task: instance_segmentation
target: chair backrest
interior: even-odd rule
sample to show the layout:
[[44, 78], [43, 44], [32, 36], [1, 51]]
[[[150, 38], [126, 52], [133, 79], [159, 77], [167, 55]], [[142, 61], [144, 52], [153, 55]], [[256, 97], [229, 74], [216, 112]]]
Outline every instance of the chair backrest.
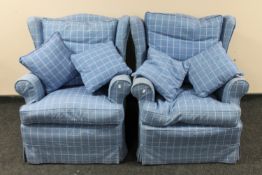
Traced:
[[179, 14], [145, 13], [145, 22], [137, 17], [130, 17], [130, 21], [132, 37], [134, 42], [136, 55], [136, 67], [138, 68], [143, 62], [146, 58], [147, 48], [152, 45], [158, 49], [179, 60], [184, 60], [198, 53], [202, 50], [219, 41], [221, 41], [226, 51], [227, 49], [235, 27], [235, 18], [231, 16], [224, 16], [216, 15], [198, 19], [190, 16]]
[[[35, 46], [35, 48], [39, 48], [54, 31], [59, 30], [62, 32], [62, 35], [70, 48], [76, 52], [81, 51], [90, 44], [94, 44], [100, 42], [113, 41], [121, 56], [125, 59], [126, 57], [126, 47], [130, 29], [129, 24], [129, 17], [125, 16], [118, 18], [114, 18], [97, 15], [89, 14], [77, 14], [59, 18], [55, 18], [31, 17], [28, 20], [28, 27]], [[65, 27], [71, 27], [75, 30], [75, 34], [63, 32]], [[66, 21], [70, 21], [79, 22], [79, 24], [74, 24], [74, 26], [66, 24]], [[81, 40], [80, 44], [74, 42], [74, 40], [80, 40]], [[81, 30], [81, 27], [85, 31], [79, 33], [78, 30]], [[72, 38], [73, 42], [69, 43]], [[93, 24], [88, 26], [91, 22]], [[87, 25], [82, 24], [86, 23]]]

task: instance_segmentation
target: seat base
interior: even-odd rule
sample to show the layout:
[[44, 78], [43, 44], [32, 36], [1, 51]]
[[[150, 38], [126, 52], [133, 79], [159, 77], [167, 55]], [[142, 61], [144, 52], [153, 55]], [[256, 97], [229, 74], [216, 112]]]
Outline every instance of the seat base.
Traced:
[[21, 128], [25, 158], [26, 161], [31, 164], [55, 163], [72, 164], [85, 164], [92, 163], [117, 164], [123, 160], [127, 152], [124, 135], [124, 125], [93, 126], [81, 125], [42, 125], [38, 124], [30, 125], [23, 125], [22, 123]]
[[142, 162], [143, 165], [164, 164], [183, 163], [210, 163], [214, 162], [225, 163], [235, 163], [239, 158], [240, 137], [242, 129], [242, 124], [240, 120], [237, 126], [228, 128], [218, 127], [195, 126], [191, 125], [180, 125], [172, 127], [155, 127], [144, 125], [140, 122], [139, 141], [139, 147], [137, 153], [138, 161]]

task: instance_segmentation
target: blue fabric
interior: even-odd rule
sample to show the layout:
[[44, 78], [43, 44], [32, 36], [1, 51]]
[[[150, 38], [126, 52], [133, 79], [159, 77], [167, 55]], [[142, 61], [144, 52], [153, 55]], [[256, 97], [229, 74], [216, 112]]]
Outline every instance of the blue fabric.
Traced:
[[31, 35], [31, 37], [33, 41], [35, 48], [39, 48], [42, 44], [44, 41], [43, 42], [42, 29], [42, 19], [38, 17], [29, 17], [27, 21], [28, 28]]
[[150, 13], [145, 13], [145, 22], [147, 31], [148, 41], [148, 45], [167, 54], [173, 58], [182, 61], [187, 59], [195, 55], [216, 43], [220, 40], [220, 37], [222, 29], [223, 17], [219, 15], [213, 16], [209, 16], [199, 19], [191, 16], [180, 14], [172, 14]]
[[[130, 18], [130, 22], [132, 38], [134, 42], [136, 59], [136, 68], [137, 68], [145, 61], [146, 57], [147, 44], [146, 39], [146, 31], [143, 20], [138, 17], [134, 16], [131, 16]], [[223, 48], [224, 46], [225, 50], [228, 50], [229, 44], [230, 41], [234, 31], [236, 23], [235, 17], [231, 16], [223, 16], [223, 20], [222, 29], [220, 37], [220, 40], [223, 44]], [[160, 24], [159, 22], [159, 29], [162, 25], [161, 22]]]
[[[68, 88], [68, 86], [83, 85], [79, 73], [75, 78], [64, 85], [61, 89], [46, 95], [41, 89], [42, 84], [38, 77], [33, 75], [20, 78], [16, 85], [16, 89], [26, 100], [27, 104], [21, 107], [20, 112], [21, 122], [21, 130], [25, 160], [29, 163], [35, 164], [48, 163], [68, 163], [72, 164], [89, 163], [103, 163], [107, 164], [118, 163], [124, 159], [127, 152], [125, 141], [124, 118], [124, 108], [123, 104], [125, 97], [130, 92], [130, 79], [128, 75], [116, 75], [111, 80], [108, 88], [105, 86], [92, 95], [88, 93], [84, 86]], [[46, 20], [71, 21], [76, 21], [89, 24], [93, 22], [105, 22], [116, 21], [118, 24], [114, 36], [115, 46], [120, 54], [124, 59], [127, 39], [128, 39], [129, 23], [128, 17], [123, 17], [119, 19], [89, 14], [78, 14], [55, 19], [48, 19]], [[42, 18], [33, 17], [28, 20], [28, 26], [36, 48], [40, 47], [44, 43], [43, 33]]]
[[44, 43], [43, 30], [42, 20], [44, 19], [56, 21], [56, 20], [61, 21], [61, 20], [66, 21], [71, 21], [86, 22], [105, 21], [110, 21], [115, 19], [113, 18], [98, 15], [88, 14], [74, 14], [76, 15], [71, 15], [59, 18], [52, 18], [34, 17], [29, 17], [27, 22], [30, 33], [35, 46], [37, 48], [39, 47]]
[[223, 24], [221, 36], [221, 41], [223, 46], [226, 51], [228, 50], [229, 44], [231, 40], [236, 24], [236, 20], [235, 17], [231, 16], [224, 16], [223, 19]]
[[79, 124], [100, 125], [104, 125], [119, 124], [123, 120], [122, 116], [124, 113], [123, 109], [122, 104], [111, 103], [110, 101], [103, 92], [99, 92], [99, 94], [93, 95], [89, 94], [83, 85], [78, 87], [68, 88], [57, 90], [51, 93], [46, 96], [41, 100], [35, 103], [29, 105], [25, 105], [21, 107], [20, 112], [20, 117], [23, 124], [48, 123], [65, 124]]
[[32, 164], [51, 163], [56, 163], [83, 164], [92, 163], [117, 164], [124, 159], [127, 152], [124, 136], [124, 131], [123, 122], [118, 125], [107, 125], [99, 126], [97, 125], [93, 126], [81, 124], [49, 124], [50, 125], [45, 124], [21, 125], [21, 129], [25, 156], [27, 162]]
[[133, 16], [131, 18], [130, 16], [130, 21], [131, 33], [134, 44], [135, 49], [136, 63], [136, 69], [138, 69], [142, 64], [145, 61], [146, 57], [147, 50], [146, 35], [144, 24], [144, 22], [139, 17]]
[[241, 110], [239, 106], [235, 104], [223, 103], [219, 101], [215, 98], [210, 96], [205, 98], [200, 97], [196, 96], [192, 89], [182, 91], [175, 100], [171, 102], [164, 101], [158, 98], [156, 102], [146, 101], [141, 103], [140, 107], [141, 115], [141, 122], [146, 125], [162, 127], [175, 126], [179, 123], [183, 123], [195, 125], [209, 126], [213, 126], [230, 127], [236, 126], [240, 119]]
[[146, 78], [150, 80], [153, 84], [156, 89], [165, 99], [169, 101], [173, 101], [180, 91], [179, 87], [180, 88], [183, 82], [186, 75], [187, 71], [188, 70], [183, 67], [183, 63], [179, 61], [173, 59], [167, 55], [156, 50], [152, 48], [149, 48], [148, 53], [148, 58], [143, 64], [136, 72], [131, 75], [136, 76], [141, 76]]
[[[129, 24], [129, 18], [128, 16], [124, 16], [118, 19], [114, 18], [97, 15], [89, 14], [75, 14], [77, 15], [64, 16], [66, 17], [58, 18], [50, 18], [30, 17], [28, 20], [28, 27], [36, 48], [40, 47], [43, 43], [44, 42], [43, 27], [43, 20], [54, 21], [59, 21], [84, 23], [87, 25], [94, 23], [99, 22], [100, 24], [104, 22], [106, 23], [110, 22], [116, 24], [117, 24], [117, 26], [112, 34], [112, 38], [114, 35], [115, 37], [110, 40], [115, 41], [115, 45], [119, 52], [122, 57], [125, 58], [126, 56], [126, 49], [129, 32], [130, 29]], [[83, 83], [81, 79], [79, 74], [78, 74], [75, 79], [73, 79], [64, 85], [66, 87], [74, 86], [83, 85]], [[97, 35], [101, 38], [102, 36], [105, 40], [105, 36], [111, 35], [105, 31], [111, 26], [105, 25], [105, 26], [102, 30], [98, 31], [94, 31], [93, 33], [102, 33], [102, 35]], [[88, 47], [88, 44], [79, 43], [79, 44], [74, 43], [76, 44], [71, 43], [73, 49], [78, 50], [82, 50], [84, 46], [85, 47]], [[85, 26], [85, 31], [80, 32], [82, 35], [84, 32], [85, 36], [88, 32], [88, 30], [90, 34], [91, 32], [89, 28], [87, 31]], [[102, 24], [101, 26], [96, 29], [101, 29]], [[77, 30], [80, 30], [80, 27], [78, 27]], [[53, 28], [52, 30], [56, 31], [57, 30]], [[67, 32], [67, 29], [63, 30]], [[77, 39], [75, 38], [71, 37], [73, 38], [71, 39]], [[80, 40], [82, 39], [78, 38], [76, 38]], [[93, 28], [95, 27], [90, 27]]]
[[207, 163], [212, 162], [231, 163], [235, 163], [239, 160], [240, 140], [241, 132], [243, 127], [241, 121], [239, 121], [236, 127], [212, 127], [208, 126], [188, 125], [180, 125], [172, 127], [155, 127], [144, 125], [140, 122], [139, 140], [138, 151], [138, 160], [142, 162], [143, 165], [164, 164], [179, 163]]
[[72, 62], [80, 74], [85, 85], [88, 93], [92, 93], [110, 81], [115, 75], [124, 74], [130, 74], [131, 70], [127, 66], [122, 57], [120, 56], [112, 42], [97, 44], [92, 47], [84, 52], [77, 54], [73, 54], [71, 57]]
[[[154, 88], [151, 82], [145, 78], [140, 77], [135, 79], [131, 90], [132, 94], [139, 100], [139, 109], [140, 113], [139, 120], [139, 139], [137, 155], [139, 161], [145, 165], [160, 164], [183, 163], [198, 163], [211, 162], [234, 163], [239, 159], [240, 136], [242, 129], [242, 124], [239, 119], [240, 115], [240, 108], [239, 104], [241, 97], [248, 91], [248, 83], [242, 78], [234, 78], [224, 84], [218, 91], [218, 98], [210, 96], [204, 98], [196, 96], [193, 90], [187, 90], [179, 94], [176, 100], [171, 102], [167, 102], [155, 95]], [[145, 18], [145, 27], [142, 20], [137, 17], [130, 17], [131, 32], [135, 47], [137, 68], [145, 61], [147, 49], [150, 40], [155, 44], [159, 46], [166, 46], [161, 48], [174, 55], [180, 52], [185, 54], [185, 47], [178, 52], [173, 52], [172, 49], [175, 44], [170, 36], [173, 36], [174, 26], [169, 24], [174, 24], [173, 15], [156, 14], [148, 13], [149, 18]], [[235, 25], [235, 18], [230, 16], [224, 16], [223, 19], [220, 36], [215, 32], [202, 35], [204, 36], [211, 35], [221, 41], [225, 50], [227, 50]], [[203, 18], [205, 22], [219, 19], [214, 23], [213, 29], [219, 29], [221, 16], [214, 16], [209, 19]], [[197, 44], [197, 47], [191, 47], [186, 48], [188, 53], [192, 53], [191, 49], [199, 53], [199, 48]], [[151, 29], [156, 30], [155, 35], [160, 35], [161, 37], [154, 37], [150, 38]], [[175, 20], [177, 25], [186, 24], [178, 20], [180, 17]], [[147, 23], [147, 19], [152, 22], [149, 30]], [[181, 35], [177, 31], [183, 32], [178, 28], [175, 33], [179, 36]], [[200, 22], [195, 26], [201, 26], [201, 19], [196, 19]], [[160, 31], [165, 33], [162, 38]], [[201, 41], [196, 41], [196, 43], [201, 43]], [[183, 44], [175, 43], [181, 46]], [[147, 32], [147, 36], [143, 33]], [[160, 40], [152, 40], [151, 38]], [[210, 118], [210, 122], [206, 118]]]
[[133, 84], [131, 88], [131, 92], [134, 97], [135, 97], [140, 101], [146, 100], [147, 101], [154, 101], [155, 99], [155, 90], [153, 84], [147, 79], [143, 77], [133, 78]]
[[236, 66], [226, 53], [225, 49], [222, 46], [221, 41], [206, 50], [184, 62], [185, 67], [189, 67], [188, 74], [189, 80], [193, 86], [196, 94], [202, 97], [205, 97], [212, 93], [216, 90], [222, 86], [228, 81], [238, 74], [238, 70]]
[[36, 76], [35, 75], [30, 73], [23, 76], [15, 83], [15, 88], [18, 93], [22, 96], [24, 97], [26, 104], [30, 104], [38, 101], [42, 99], [45, 95], [45, 90], [42, 84], [40, 79]]
[[249, 87], [249, 83], [245, 80], [243, 76], [238, 76], [232, 79], [228, 82], [222, 87], [218, 90], [218, 96], [220, 100], [224, 103], [233, 103], [239, 105], [240, 105], [240, 101], [243, 96], [248, 92]]
[[88, 49], [93, 46], [90, 44], [102, 43], [110, 41], [114, 42], [115, 40], [115, 36], [117, 24], [116, 20], [105, 22], [97, 21], [99, 22], [94, 22], [94, 21], [86, 23], [74, 21], [52, 20], [44, 19], [42, 20], [43, 30], [43, 37], [44, 41], [48, 40], [50, 37], [54, 32], [58, 32], [60, 33], [62, 38], [69, 49], [75, 53], [79, 53], [84, 51]]
[[118, 19], [117, 29], [115, 41], [115, 45], [121, 56], [125, 59], [126, 59], [126, 51], [128, 39], [130, 31], [129, 16], [123, 16]]
[[126, 96], [130, 93], [131, 85], [132, 85], [131, 80], [129, 75], [118, 75], [114, 77], [110, 82], [108, 90], [108, 97], [110, 100], [111, 101], [115, 103], [123, 104]]
[[20, 58], [20, 63], [26, 67], [42, 81], [45, 87], [47, 92], [49, 93], [61, 87], [65, 83], [75, 77], [77, 73], [70, 59], [72, 53], [64, 44], [59, 34], [60, 33], [54, 33], [50, 39], [38, 49], [34, 51], [27, 55]]

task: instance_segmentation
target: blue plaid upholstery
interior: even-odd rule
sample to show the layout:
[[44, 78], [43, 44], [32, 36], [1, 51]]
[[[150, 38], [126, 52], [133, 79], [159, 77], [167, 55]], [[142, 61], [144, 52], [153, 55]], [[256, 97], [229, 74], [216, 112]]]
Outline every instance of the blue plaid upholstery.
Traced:
[[38, 77], [39, 77], [45, 86], [47, 92], [49, 93], [61, 87], [62, 85], [75, 77], [77, 73], [70, 59], [72, 53], [64, 44], [61, 38], [59, 33], [54, 33], [50, 39], [38, 49], [34, 51], [27, 55], [20, 58], [20, 62]]
[[[211, 162], [234, 163], [239, 159], [240, 136], [242, 129], [242, 124], [240, 118], [241, 112], [239, 104], [241, 97], [245, 95], [248, 90], [248, 84], [243, 78], [237, 76], [226, 83], [213, 94], [204, 98], [196, 96], [192, 87], [183, 85], [183, 90], [174, 101], [170, 102], [166, 101], [158, 96], [151, 81], [143, 77], [136, 77], [131, 88], [131, 92], [139, 101], [139, 141], [137, 155], [138, 160], [144, 165], [159, 164], [184, 163], [198, 163]], [[130, 17], [131, 32], [135, 45], [137, 68], [145, 61], [149, 38], [151, 36], [143, 34], [150, 32], [144, 29], [148, 29], [147, 23], [144, 27], [144, 22], [137, 17]], [[227, 50], [235, 25], [235, 18], [230, 16], [224, 16], [222, 24], [221, 33], [219, 37], [225, 50]], [[163, 32], [171, 32], [169, 27], [172, 21], [164, 18], [170, 18], [169, 15], [160, 14], [153, 19], [161, 21], [158, 23], [151, 23], [152, 30], [157, 29]], [[155, 43], [163, 46], [168, 40], [163, 39]], [[163, 26], [161, 22], [167, 22]], [[145, 15], [155, 15], [151, 13]], [[222, 18], [218, 15], [216, 18]]]
[[118, 164], [123, 160], [127, 152], [124, 135], [123, 121], [118, 125], [98, 125], [70, 124], [65, 124], [61, 125], [55, 124], [41, 124], [27, 125], [21, 124], [21, 128], [24, 150], [27, 162], [34, 164], [51, 163], [85, 164], [90, 163]]
[[33, 41], [36, 48], [40, 47], [43, 43], [44, 42], [43, 35], [42, 19], [57, 20], [72, 21], [85, 22], [100, 21], [104, 21], [113, 20], [113, 18], [98, 15], [88, 14], [75, 14], [77, 15], [64, 16], [66, 17], [58, 18], [51, 18], [33, 17], [29, 17], [27, 22], [30, 33]]
[[183, 163], [207, 163], [212, 162], [231, 163], [235, 163], [239, 159], [239, 155], [240, 137], [242, 129], [242, 124], [240, 120], [236, 127], [217, 127], [207, 126], [189, 125], [185, 125], [181, 124], [174, 127], [155, 127], [144, 125], [140, 122], [139, 125], [140, 130], [139, 133], [138, 159], [144, 165], [160, 164]]
[[181, 87], [185, 77], [187, 73], [187, 71], [184, 67], [182, 62], [173, 59], [164, 53], [158, 51], [152, 48], [148, 48], [148, 58], [141, 67], [140, 66], [136, 72], [131, 75], [134, 76], [141, 76], [146, 78], [150, 80], [153, 84], [156, 89], [165, 99], [169, 101], [173, 101], [180, 91], [180, 87]]
[[43, 39], [42, 32], [42, 19], [38, 17], [29, 17], [27, 21], [28, 28], [32, 38], [35, 48], [39, 48], [44, 41]]
[[171, 57], [175, 59], [183, 61], [197, 54], [207, 48], [218, 42], [220, 39], [223, 17], [218, 15], [216, 16], [210, 16], [198, 19], [191, 16], [180, 14], [171, 14], [149, 13], [145, 13], [145, 23], [147, 31], [147, 35], [148, 45], [167, 54]]
[[72, 62], [80, 74], [87, 90], [87, 92], [92, 93], [110, 81], [115, 75], [122, 74], [130, 74], [131, 70], [127, 66], [123, 59], [118, 53], [112, 42], [107, 43], [103, 43], [94, 45], [89, 49], [84, 52], [77, 54], [73, 54], [71, 57]]
[[222, 43], [225, 50], [227, 51], [229, 46], [230, 41], [235, 28], [236, 22], [236, 21], [235, 17], [231, 16], [224, 16], [223, 19], [223, 29], [221, 34], [221, 38], [220, 38]]
[[[146, 34], [144, 22], [138, 17], [134, 16], [131, 16], [130, 18], [130, 22], [131, 32], [135, 47], [136, 62], [136, 66], [137, 68], [145, 61], [146, 57], [147, 46], [146, 39]], [[222, 41], [223, 47], [226, 49], [224, 50], [228, 50], [229, 43], [231, 39], [236, 23], [235, 18], [232, 16], [224, 16], [223, 19], [222, 30], [221, 32], [220, 41]], [[170, 25], [169, 23], [168, 26]]]
[[130, 88], [132, 84], [129, 75], [116, 75], [110, 82], [108, 92], [108, 98], [114, 103], [116, 103], [123, 104], [124, 102], [125, 97], [130, 93]]
[[195, 125], [210, 126], [216, 126], [229, 127], [236, 126], [240, 119], [240, 115], [241, 111], [239, 106], [235, 104], [222, 103], [222, 102], [211, 96], [209, 97], [203, 98], [196, 96], [192, 89], [184, 89], [177, 97], [174, 101], [169, 102], [164, 100], [160, 98], [157, 98], [156, 102], [148, 101], [141, 103], [141, 117], [140, 119], [143, 124], [153, 126], [161, 127], [174, 126], [178, 123], [183, 123]]
[[48, 40], [53, 33], [58, 32], [60, 33], [62, 38], [69, 49], [75, 53], [80, 53], [90, 48], [93, 44], [100, 43], [104, 43], [110, 41], [114, 42], [117, 24], [116, 20], [105, 22], [93, 22], [85, 23], [73, 21], [67, 22], [69, 21], [55, 20], [50, 20], [44, 19], [42, 20], [43, 30], [43, 37], [44, 41]]
[[[20, 110], [21, 124], [21, 130], [25, 160], [30, 163], [34, 164], [49, 163], [107, 163], [105, 164], [120, 163], [125, 157], [127, 150], [125, 141], [124, 120], [124, 107], [123, 103], [126, 96], [130, 91], [131, 82], [129, 75], [117, 75], [113, 77], [108, 86], [104, 86], [93, 94], [89, 94], [84, 86], [73, 87], [76, 85], [81, 85], [82, 81], [79, 75], [66, 86], [46, 95], [44, 91], [43, 84], [37, 76], [33, 74], [28, 74], [19, 79], [15, 86], [18, 93], [24, 97], [26, 104], [22, 106]], [[117, 29], [114, 35], [114, 44], [120, 54], [124, 59], [129, 26], [128, 18], [124, 17], [117, 19], [95, 15], [79, 14], [52, 20], [62, 20], [84, 22], [118, 21]], [[33, 17], [28, 20], [28, 26], [36, 48], [38, 48], [44, 43], [43, 34], [42, 18]]]
[[146, 58], [146, 53], [147, 49], [146, 38], [145, 30], [143, 21], [138, 17], [134, 16], [131, 16], [130, 19], [130, 25], [132, 37], [134, 44], [135, 49], [136, 63], [136, 67], [138, 70], [138, 67], [142, 65]]
[[[50, 18], [30, 17], [28, 20], [28, 27], [36, 48], [41, 46], [45, 40], [44, 41], [43, 21], [47, 20], [48, 21], [53, 21], [54, 26], [56, 22], [60, 23], [64, 22], [68, 22], [67, 26], [71, 26], [71, 30], [75, 25], [70, 22], [76, 22], [81, 23], [82, 27], [85, 26], [83, 31], [81, 31], [79, 25], [77, 29], [79, 32], [75, 30], [72, 32], [76, 33], [77, 37], [74, 35], [67, 35], [67, 41], [66, 43], [70, 45], [75, 51], [81, 51], [85, 48], [89, 48], [89, 45], [90, 41], [85, 40], [83, 44], [79, 43], [80, 44], [70, 42], [70, 39], [79, 40], [83, 40], [83, 38], [88, 39], [92, 39], [92, 41], [96, 40], [100, 42], [99, 38], [105, 40], [115, 41], [115, 44], [119, 52], [124, 59], [126, 55], [126, 47], [128, 38], [129, 28], [129, 17], [125, 16], [118, 19], [114, 18], [97, 15], [87, 14], [75, 14], [77, 15], [72, 15], [59, 18]], [[65, 87], [83, 85], [82, 81], [79, 74], [72, 80], [65, 84]], [[86, 25], [91, 23], [96, 23], [97, 29], [92, 31]], [[50, 29], [52, 28], [47, 28], [50, 35], [50, 30], [57, 31], [57, 25], [56, 28]], [[112, 35], [110, 35], [109, 29]], [[106, 28], [101, 28], [103, 26]], [[67, 33], [62, 33], [65, 35]], [[100, 28], [101, 30], [97, 30]], [[114, 32], [111, 31], [114, 30]]]
[[15, 87], [16, 91], [21, 95], [24, 97], [26, 104], [30, 104], [38, 101], [42, 99], [45, 95], [45, 90], [39, 78], [33, 74], [27, 74], [23, 76], [16, 82]]
[[248, 92], [249, 86], [248, 82], [245, 80], [243, 76], [238, 76], [232, 79], [228, 82], [222, 87], [218, 90], [218, 96], [220, 100], [224, 103], [233, 103], [239, 105], [240, 105], [240, 101], [243, 96]]
[[109, 99], [105, 95], [103, 92], [99, 92], [99, 95], [90, 95], [86, 90], [84, 86], [75, 87], [62, 89], [51, 93], [46, 96], [41, 100], [35, 103], [29, 105], [25, 105], [21, 107], [20, 111], [20, 115], [21, 121], [25, 125], [38, 123], [45, 124], [77, 124], [100, 125], [105, 125], [120, 124], [123, 119], [124, 112], [121, 104], [111, 103]]
[[155, 99], [155, 92], [153, 84], [147, 79], [143, 77], [135, 77], [133, 81], [133, 84], [131, 90], [132, 95], [136, 97], [139, 101], [154, 101]]
[[185, 67], [189, 67], [188, 73], [188, 77], [195, 90], [196, 94], [202, 97], [205, 97], [212, 93], [216, 90], [222, 86], [228, 81], [238, 74], [238, 70], [236, 66], [226, 53], [221, 43], [218, 43], [184, 62]]
[[129, 20], [129, 16], [123, 16], [118, 19], [117, 31], [116, 34], [115, 43], [116, 47], [120, 54], [125, 60], [126, 58], [126, 51], [127, 43], [130, 31]]

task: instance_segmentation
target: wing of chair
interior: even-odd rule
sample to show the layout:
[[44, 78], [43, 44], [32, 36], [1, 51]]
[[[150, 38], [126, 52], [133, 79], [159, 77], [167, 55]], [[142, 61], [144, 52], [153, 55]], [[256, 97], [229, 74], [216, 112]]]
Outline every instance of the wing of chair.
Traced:
[[[145, 165], [152, 164], [189, 163], [220, 162], [227, 163], [235, 163], [239, 158], [240, 137], [242, 129], [240, 101], [243, 96], [248, 92], [249, 85], [242, 75], [234, 78], [228, 82], [214, 94], [205, 98], [201, 98], [195, 95], [191, 86], [182, 86], [182, 91], [173, 102], [167, 102], [157, 94], [152, 83], [147, 79], [143, 77], [135, 77], [131, 89], [131, 93], [138, 99], [139, 105], [139, 141], [137, 155], [138, 161]], [[150, 35], [147, 30], [151, 26], [146, 26], [146, 22], [137, 17], [130, 17], [131, 32], [135, 47], [137, 68], [146, 60], [146, 54], [148, 46], [148, 42]], [[235, 18], [231, 16], [224, 16], [220, 40], [222, 41], [223, 47], [227, 50], [235, 25]], [[150, 22], [160, 26], [159, 28], [165, 31], [156, 31], [162, 34], [169, 31], [160, 25], [168, 26], [171, 20], [160, 18], [163, 16], [154, 18], [149, 13], [146, 19], [155, 20]], [[162, 19], [164, 24], [158, 21]]]
[[[81, 80], [76, 79], [60, 89], [46, 95], [45, 89], [39, 78], [33, 74], [27, 74], [18, 80], [15, 85], [16, 90], [25, 100], [26, 104], [20, 108], [21, 130], [25, 160], [29, 163], [33, 164], [50, 163], [105, 163], [107, 164], [118, 163], [123, 160], [127, 152], [124, 131], [124, 99], [130, 91], [131, 85], [131, 81], [129, 75], [118, 75], [113, 78], [109, 84], [108, 89], [101, 88], [95, 95], [87, 94]], [[129, 17], [125, 16], [118, 19], [94, 15], [84, 14], [80, 14], [64, 17], [58, 20], [78, 21], [82, 22], [97, 21], [117, 21], [117, 25], [115, 29], [114, 36], [111, 36], [121, 56], [125, 59], [127, 41], [130, 29], [129, 24]], [[43, 18], [35, 17], [31, 17], [28, 21], [28, 26], [36, 48], [40, 47], [43, 42], [43, 33], [42, 22]]]

